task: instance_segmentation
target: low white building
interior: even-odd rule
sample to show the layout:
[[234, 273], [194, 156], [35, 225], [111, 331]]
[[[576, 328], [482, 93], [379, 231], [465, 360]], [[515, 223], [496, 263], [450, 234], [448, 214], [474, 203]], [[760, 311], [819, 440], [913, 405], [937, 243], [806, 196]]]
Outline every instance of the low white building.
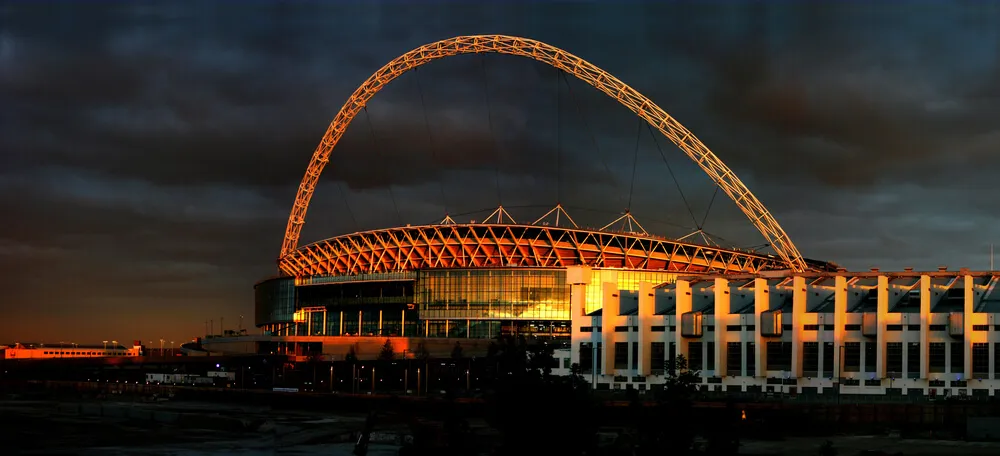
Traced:
[[50, 359], [73, 358], [118, 357], [137, 357], [142, 355], [142, 348], [138, 343], [130, 348], [115, 344], [90, 345], [68, 344], [25, 344], [17, 343], [3, 351], [4, 359]]
[[[617, 271], [576, 266], [568, 268], [567, 279], [572, 289], [572, 339], [570, 363], [579, 363], [587, 378], [599, 389], [655, 389], [664, 383], [664, 362], [676, 354], [684, 354], [693, 370], [700, 371], [704, 391], [840, 394], [945, 395], [994, 395], [1000, 384], [1000, 322], [993, 323], [1000, 310], [1000, 295], [995, 289], [999, 277], [993, 273], [968, 271], [894, 272], [770, 273], [755, 275], [682, 276], [672, 283], [639, 282], [636, 291], [619, 290]], [[587, 286], [596, 280], [602, 283], [599, 296], [587, 296]]]

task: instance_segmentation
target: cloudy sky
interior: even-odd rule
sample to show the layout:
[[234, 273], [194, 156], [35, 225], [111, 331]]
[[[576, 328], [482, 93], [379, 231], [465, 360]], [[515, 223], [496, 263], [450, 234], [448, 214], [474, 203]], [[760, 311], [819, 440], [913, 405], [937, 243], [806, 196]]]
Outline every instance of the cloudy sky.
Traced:
[[[913, 3], [867, 8], [856, 2], [825, 5], [783, 2], [767, 6], [634, 2], [619, 6], [514, 2], [467, 6], [415, 2], [225, 3], [201, 5], [13, 2], [0, 8], [0, 341], [187, 340], [202, 333], [207, 320], [252, 328], [252, 284], [276, 272], [275, 261], [297, 184], [321, 135], [351, 92], [385, 62], [424, 43], [463, 34], [501, 33], [536, 38], [581, 56], [635, 87], [681, 121], [733, 168], [774, 214], [805, 255], [855, 268], [989, 267], [989, 243], [998, 241], [1000, 124], [1000, 8], [984, 1], [960, 6]], [[455, 57], [434, 62], [399, 78], [375, 97], [338, 146], [312, 202], [302, 241], [309, 242], [356, 230], [438, 220], [446, 213], [473, 220], [501, 202], [518, 218], [532, 219], [560, 200], [581, 222], [600, 227], [628, 206], [649, 231], [679, 237], [699, 226], [713, 197], [712, 182], [664, 137], [654, 139], [629, 111], [578, 80], [528, 59], [493, 55]], [[764, 241], [726, 197], [718, 195], [702, 227], [726, 245], [757, 246]]]

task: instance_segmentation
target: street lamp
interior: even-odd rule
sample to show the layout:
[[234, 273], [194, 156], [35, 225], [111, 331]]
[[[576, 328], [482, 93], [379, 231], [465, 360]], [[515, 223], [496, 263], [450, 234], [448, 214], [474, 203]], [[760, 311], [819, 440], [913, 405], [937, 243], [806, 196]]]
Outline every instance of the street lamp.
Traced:
[[106, 356], [107, 356], [107, 346], [108, 340], [103, 340], [104, 351], [103, 355]]
[[113, 350], [117, 353], [118, 340], [112, 340], [112, 350]]
[[161, 338], [160, 340], [159, 338], [160, 346], [160, 351], [159, 355], [162, 356], [163, 356], [163, 348], [165, 340]]
[[175, 342], [174, 341], [170, 341], [171, 345], [171, 350], [170, 355], [173, 356], [174, 354], [174, 346]]

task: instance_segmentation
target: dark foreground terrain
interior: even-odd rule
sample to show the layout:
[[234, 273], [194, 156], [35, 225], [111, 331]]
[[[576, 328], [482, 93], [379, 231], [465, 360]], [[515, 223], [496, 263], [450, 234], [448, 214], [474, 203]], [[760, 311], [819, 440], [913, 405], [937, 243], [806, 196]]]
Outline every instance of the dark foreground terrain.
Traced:
[[[0, 403], [0, 455], [230, 455], [350, 455], [353, 448], [352, 440], [363, 426], [364, 417], [359, 415], [275, 410], [269, 407], [225, 405], [188, 401], [138, 402], [92, 399], [73, 401], [2, 399]], [[831, 440], [839, 456], [853, 456], [868, 450], [911, 456], [1000, 455], [1000, 443], [977, 443], [953, 441], [906, 439], [889, 436], [836, 436], [825, 438], [798, 437], [766, 441], [743, 440], [740, 455], [815, 455], [824, 440]], [[397, 423], [385, 423], [377, 428], [369, 456], [396, 455], [409, 430]], [[469, 424], [480, 438], [488, 439], [495, 435], [484, 422], [475, 421]], [[604, 440], [614, 440], [614, 432], [607, 432]]]

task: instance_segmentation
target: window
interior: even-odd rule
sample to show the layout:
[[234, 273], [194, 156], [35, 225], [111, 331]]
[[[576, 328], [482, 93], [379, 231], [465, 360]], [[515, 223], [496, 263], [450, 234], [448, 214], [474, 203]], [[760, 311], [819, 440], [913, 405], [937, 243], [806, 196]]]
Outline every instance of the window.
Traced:
[[634, 370], [638, 369], [639, 353], [639, 342], [633, 342], [632, 347], [631, 368]]
[[583, 342], [585, 343], [580, 343], [579, 362], [581, 371], [585, 373], [591, 373], [593, 368], [594, 355], [593, 350], [593, 343]]
[[703, 359], [702, 342], [688, 342], [688, 369], [692, 371], [699, 371], [703, 369]]
[[756, 376], [756, 366], [755, 347], [755, 343], [751, 342], [747, 342], [746, 345], [747, 372], [747, 376]]
[[765, 355], [766, 357], [766, 370], [771, 371], [787, 371], [791, 370], [792, 347], [791, 342], [775, 342], [767, 342]]
[[952, 342], [950, 345], [951, 356], [950, 363], [951, 368], [949, 373], [964, 373], [964, 342]]
[[994, 343], [994, 350], [993, 354], [994, 364], [994, 376], [1000, 378], [1000, 343]]
[[814, 377], [818, 376], [819, 362], [819, 346], [818, 342], [803, 342], [803, 375], [807, 377]]
[[929, 372], [934, 373], [942, 373], [946, 372], [946, 343], [942, 342], [931, 342], [929, 345]]
[[864, 342], [864, 360], [865, 372], [869, 373], [873, 373], [877, 372], [877, 357], [876, 342]]
[[715, 342], [707, 342], [706, 345], [707, 346], [706, 365], [705, 369], [714, 371], [716, 369], [715, 349]]
[[859, 372], [861, 364], [861, 342], [846, 342], [844, 352], [843, 368], [845, 372]]
[[986, 343], [973, 343], [971, 355], [972, 355], [972, 376], [979, 378], [989, 377], [989, 345]]
[[890, 378], [899, 378], [903, 373], [903, 346], [901, 342], [890, 342], [886, 344], [886, 350], [885, 354], [886, 358], [886, 376]]
[[[668, 345], [667, 360], [674, 361], [676, 357], [676, 342], [670, 342]], [[670, 372], [673, 373], [673, 371]]]
[[653, 342], [650, 344], [651, 366], [652, 375], [661, 375], [665, 369], [666, 355], [665, 342]]
[[733, 376], [738, 376], [742, 375], [742, 348], [740, 342], [728, 342], [726, 347], [726, 375]]
[[906, 377], [912, 379], [916, 379], [920, 378], [921, 346], [919, 342], [911, 342], [907, 344], [907, 352], [906, 356], [907, 360]]
[[823, 372], [821, 375], [828, 378], [832, 378], [834, 374], [834, 344], [831, 342], [827, 342], [823, 344]]
[[614, 347], [614, 369], [628, 369], [628, 352], [629, 344], [626, 342], [615, 342]]

